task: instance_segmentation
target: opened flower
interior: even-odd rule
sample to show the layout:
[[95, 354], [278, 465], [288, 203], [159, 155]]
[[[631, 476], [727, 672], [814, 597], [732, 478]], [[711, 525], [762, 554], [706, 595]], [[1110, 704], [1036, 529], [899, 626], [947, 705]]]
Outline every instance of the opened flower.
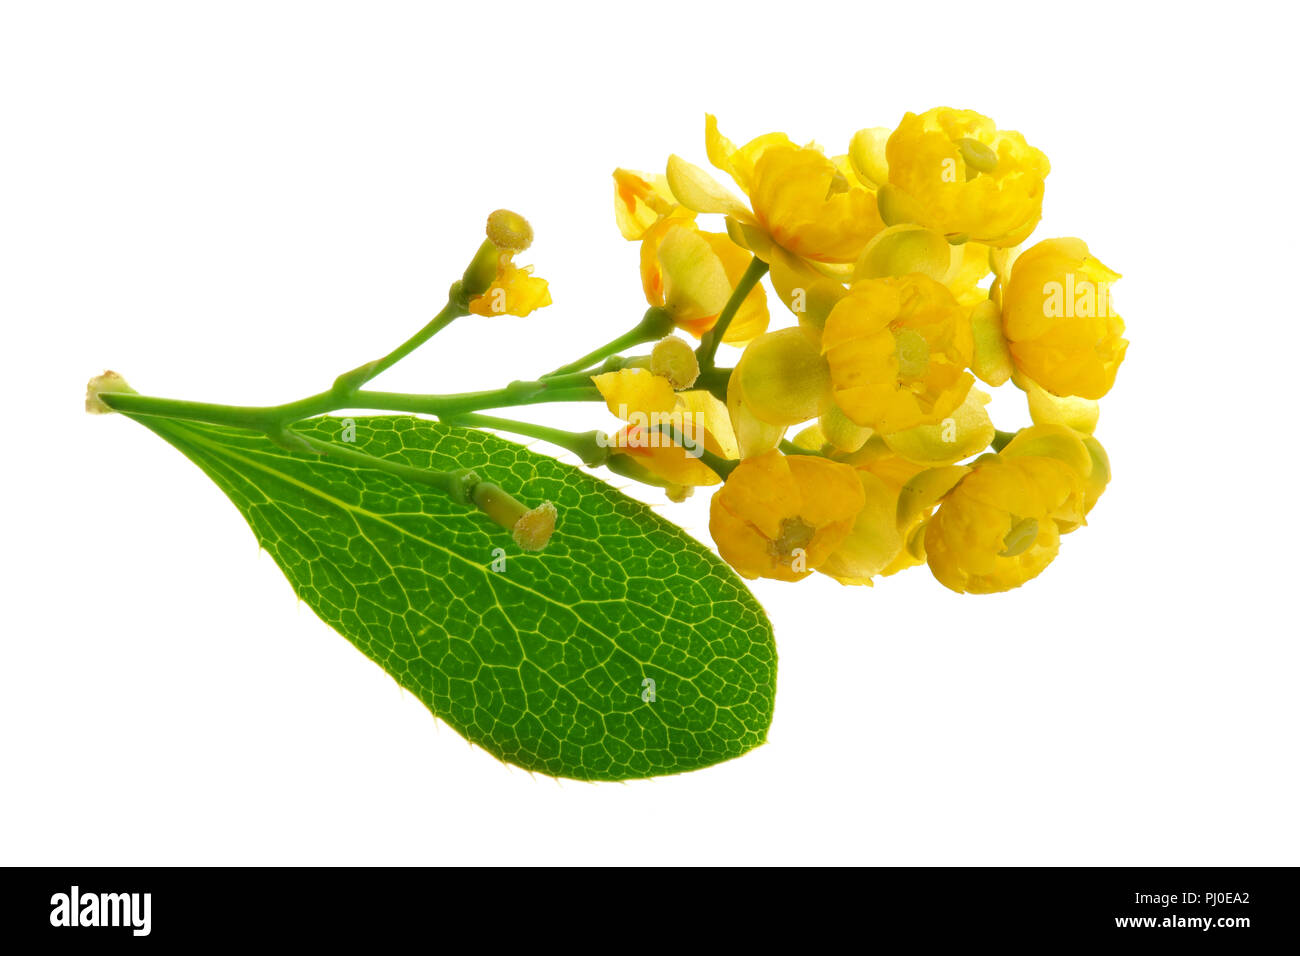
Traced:
[[932, 573], [942, 584], [962, 593], [992, 593], [1017, 587], [1039, 574], [1058, 555], [1060, 536], [1079, 527], [1109, 478], [1109, 466], [1099, 445], [1091, 449], [1079, 435], [1062, 426], [1035, 426], [1020, 432], [1000, 454], [984, 456], [969, 468], [950, 468], [941, 470], [956, 478], [925, 530], [925, 550]]
[[487, 240], [466, 272], [464, 280], [469, 294], [468, 308], [471, 313], [484, 316], [508, 314], [522, 317], [552, 303], [547, 280], [533, 275], [533, 266], [516, 266], [514, 256], [530, 247], [533, 237], [532, 227], [525, 218], [508, 210], [496, 210], [489, 217], [487, 223]]
[[1002, 327], [1014, 364], [1024, 375], [1054, 395], [1098, 399], [1110, 391], [1127, 347], [1123, 320], [1113, 309], [1110, 287], [1120, 276], [1091, 255], [1086, 244], [1075, 237], [1043, 240], [1016, 257], [1002, 293]]
[[864, 503], [850, 532], [818, 570], [846, 585], [871, 585], [875, 576], [888, 576], [924, 562], [923, 544], [917, 532], [924, 516], [918, 515], [904, 527], [899, 527], [896, 518], [900, 494], [905, 484], [926, 468], [892, 452], [879, 436], [875, 436], [846, 461], [854, 467], [863, 488]]
[[851, 150], [855, 168], [866, 180], [887, 176], [887, 183], [877, 183], [882, 191], [881, 204], [892, 203], [902, 221], [916, 222], [954, 239], [967, 239], [993, 246], [1013, 246], [1027, 239], [1040, 219], [1046, 178], [1051, 168], [1046, 156], [1028, 144], [1019, 132], [999, 130], [991, 119], [975, 112], [944, 107], [918, 114], [907, 113], [884, 143], [884, 157], [879, 156], [881, 137], [867, 130], [855, 137]]
[[713, 497], [710, 512], [710, 532], [722, 557], [746, 578], [768, 577], [787, 581], [799, 580], [821, 566], [846, 538], [866, 500], [861, 483], [853, 467], [811, 455], [784, 455], [775, 449], [740, 463]]
[[[616, 219], [623, 237], [641, 242], [640, 269], [644, 294], [649, 305], [666, 310], [677, 326], [698, 338], [712, 328], [750, 262], [750, 255], [724, 234], [704, 231], [694, 222], [694, 212], [677, 203], [667, 187], [667, 179], [620, 168], [614, 172]], [[742, 344], [765, 330], [769, 320], [765, 290], [757, 284], [741, 303], [722, 339], [731, 344]]]
[[670, 189], [679, 202], [697, 213], [720, 213], [730, 217], [729, 232], [763, 260], [770, 260], [773, 246], [797, 258], [824, 264], [852, 264], [872, 237], [885, 226], [877, 211], [874, 193], [849, 176], [847, 158], [838, 163], [816, 146], [798, 146], [783, 133], [767, 133], [738, 148], [718, 131], [715, 117], [706, 116], [706, 148], [711, 164], [728, 173], [749, 199], [748, 205], [703, 170], [676, 156], [670, 157], [667, 178]]
[[607, 439], [612, 452], [608, 465], [620, 474], [663, 487], [674, 500], [681, 500], [694, 487], [720, 484], [720, 476], [702, 460], [702, 449], [724, 459], [734, 458], [737, 452], [724, 405], [707, 391], [675, 392], [671, 380], [644, 368], [627, 368], [591, 377], [612, 412], [627, 424]]
[[967, 370], [972, 358], [972, 332], [966, 313], [945, 286], [921, 274], [856, 281], [828, 315], [821, 344], [828, 366], [835, 402], [853, 422], [886, 434], [942, 421], [961, 405], [975, 379]]

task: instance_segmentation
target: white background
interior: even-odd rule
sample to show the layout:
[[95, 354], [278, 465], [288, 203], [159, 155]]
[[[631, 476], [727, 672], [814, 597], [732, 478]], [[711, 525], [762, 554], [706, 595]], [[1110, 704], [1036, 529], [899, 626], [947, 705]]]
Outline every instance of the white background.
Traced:
[[[1297, 150], [1293, 37], [1280, 5], [807, 4], [496, 4], [6, 4], [0, 26], [0, 299], [4, 325], [3, 634], [0, 674], [0, 862], [53, 864], [234, 863], [506, 863], [1297, 864], [1296, 562]], [[478, 242], [485, 213], [503, 205], [526, 213], [539, 235], [529, 258], [551, 282], [556, 305], [528, 319], [465, 320], [381, 381], [392, 390], [455, 391], [536, 375], [630, 325], [643, 311], [635, 252], [612, 224], [612, 168], [659, 169], [671, 151], [703, 164], [703, 114], [711, 110], [736, 142], [776, 128], [842, 153], [852, 132], [940, 104], [974, 108], [1023, 133], [1053, 160], [1041, 237], [1076, 234], [1123, 277], [1114, 294], [1133, 342], [1098, 429], [1116, 478], [1090, 520], [1041, 579], [1005, 596], [957, 597], [918, 569], [863, 590], [825, 580], [755, 586], [775, 625], [782, 659], [770, 743], [737, 761], [685, 776], [627, 784], [562, 783], [506, 766], [470, 746], [303, 606], [228, 501], [194, 466], [130, 420], [82, 414], [84, 381], [107, 366], [148, 393], [238, 403], [276, 402], [319, 390], [339, 371], [386, 351], [426, 321]], [[613, 424], [594, 408], [562, 408], [539, 419], [584, 428]], [[667, 513], [704, 536], [707, 495]], [[1002, 428], [1027, 421], [1014, 395], [996, 404]]]

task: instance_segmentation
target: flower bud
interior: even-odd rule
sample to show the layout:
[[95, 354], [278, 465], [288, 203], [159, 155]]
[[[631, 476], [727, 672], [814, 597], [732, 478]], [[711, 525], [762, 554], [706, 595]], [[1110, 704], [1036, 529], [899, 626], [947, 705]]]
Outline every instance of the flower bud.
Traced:
[[747, 407], [757, 419], [772, 425], [787, 426], [804, 422], [817, 416], [830, 393], [830, 371], [813, 338], [801, 328], [789, 328], [758, 336], [746, 349], [733, 373], [733, 382], [740, 390]]
[[688, 388], [695, 383], [700, 371], [697, 357], [693, 349], [684, 340], [674, 336], [669, 336], [656, 343], [651, 352], [649, 368], [653, 374], [667, 379], [675, 391]]
[[881, 278], [919, 273], [940, 282], [945, 281], [953, 271], [954, 256], [951, 245], [945, 237], [936, 232], [917, 225], [901, 224], [886, 228], [869, 242], [855, 265], [853, 276], [854, 280]]

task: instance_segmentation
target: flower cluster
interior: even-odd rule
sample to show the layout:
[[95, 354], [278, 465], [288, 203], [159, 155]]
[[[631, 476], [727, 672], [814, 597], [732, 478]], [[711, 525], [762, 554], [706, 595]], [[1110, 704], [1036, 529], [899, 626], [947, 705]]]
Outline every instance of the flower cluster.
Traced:
[[[614, 443], [619, 469], [661, 485], [678, 500], [696, 486], [715, 485], [709, 527], [721, 555], [744, 576], [798, 581], [817, 571], [854, 585], [926, 562], [939, 582], [960, 593], [1007, 591], [1038, 575], [1057, 554], [1061, 536], [1079, 527], [1109, 481], [1109, 459], [1095, 436], [1099, 399], [1111, 389], [1125, 353], [1124, 324], [1112, 308], [1111, 285], [1119, 278], [1076, 237], [1027, 242], [1040, 219], [1049, 160], [1020, 135], [973, 111], [940, 108], [904, 116], [895, 128], [864, 128], [839, 156], [771, 132], [738, 147], [707, 116], [704, 152], [735, 187], [675, 155], [660, 175], [620, 169], [614, 173], [616, 222], [624, 238], [640, 243], [640, 276], [647, 303], [702, 346], [693, 353], [675, 337], [656, 347], [655, 356], [594, 376], [609, 407], [629, 423]], [[996, 431], [986, 408], [989, 388], [1009, 382], [1024, 392], [1031, 425], [1013, 433]], [[744, 349], [733, 370], [712, 365], [718, 340]], [[766, 272], [788, 322], [773, 321], [761, 276]], [[656, 417], [694, 427], [657, 429], [651, 443], [644, 423]]]

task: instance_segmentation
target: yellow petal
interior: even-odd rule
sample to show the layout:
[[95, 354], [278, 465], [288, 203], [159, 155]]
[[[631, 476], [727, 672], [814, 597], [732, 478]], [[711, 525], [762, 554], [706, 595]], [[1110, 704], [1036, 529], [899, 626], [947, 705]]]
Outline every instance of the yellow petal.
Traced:
[[718, 447], [714, 450], [724, 458], [735, 459], [740, 457], [739, 449], [726, 405], [710, 392], [703, 390], [692, 390], [676, 394], [680, 409], [702, 425], [707, 435], [717, 442]]
[[874, 189], [888, 183], [888, 165], [885, 153], [885, 147], [892, 130], [882, 127], [859, 130], [853, 137], [850, 144], [849, 158], [854, 171], [862, 183]]
[[1040, 425], [1062, 425], [1089, 435], [1095, 431], [1099, 419], [1100, 405], [1097, 400], [1071, 396], [1064, 397], [1052, 395], [1028, 377], [1017, 371], [1012, 376], [1014, 384], [1026, 393], [1030, 415], [1033, 422]]
[[1013, 375], [1014, 365], [1009, 346], [1002, 332], [1001, 316], [997, 305], [990, 300], [985, 300], [974, 307], [971, 313], [971, 324], [974, 343], [971, 371], [986, 384], [997, 387], [1006, 382]]
[[499, 259], [497, 278], [484, 293], [470, 300], [469, 311], [473, 314], [487, 316], [506, 314], [523, 317], [540, 308], [550, 305], [552, 301], [547, 280], [533, 275], [533, 266], [516, 267], [510, 254], [502, 254]]
[[706, 114], [706, 153], [711, 164], [718, 168], [729, 172], [730, 157], [737, 151], [733, 142], [719, 132], [716, 117], [712, 114]]
[[1020, 430], [998, 455], [1005, 460], [1020, 457], [1041, 457], [1052, 458], [1069, 465], [1081, 479], [1087, 479], [1091, 474], [1093, 466], [1093, 456], [1078, 434], [1065, 426], [1057, 425], [1036, 425]]
[[761, 260], [770, 262], [775, 251], [780, 249], [772, 241], [770, 234], [756, 223], [744, 221], [728, 216], [725, 221], [728, 235], [736, 245], [751, 252]]
[[913, 462], [932, 465], [952, 464], [986, 449], [993, 440], [995, 428], [985, 408], [990, 398], [987, 394], [972, 388], [961, 406], [940, 423], [921, 426], [881, 436], [891, 450]]
[[705, 171], [676, 155], [669, 157], [667, 169], [667, 180], [672, 193], [681, 204], [698, 213], [719, 213], [743, 220], [753, 220], [748, 207]]
[[807, 261], [793, 255], [778, 247], [774, 247], [769, 261], [772, 284], [778, 295], [805, 329], [820, 333], [833, 306], [847, 293], [841, 283], [823, 275], [810, 266]]
[[819, 423], [813, 423], [799, 431], [791, 441], [796, 447], [809, 451], [819, 452], [828, 441]]
[[785, 426], [770, 424], [759, 419], [747, 405], [734, 372], [728, 382], [727, 397], [727, 407], [740, 458], [747, 459], [777, 448], [785, 432]]
[[902, 550], [904, 542], [894, 521], [896, 509], [896, 494], [883, 480], [867, 472], [859, 471], [858, 476], [863, 487], [865, 502], [856, 519], [853, 528], [838, 548], [818, 569], [845, 584], [870, 585], [872, 577], [882, 573]]
[[855, 424], [839, 407], [832, 398], [824, 404], [819, 420], [820, 431], [825, 441], [839, 451], [849, 453], [859, 451], [873, 434], [872, 429]]
[[896, 513], [897, 527], [901, 530], [910, 529], [916, 521], [924, 516], [972, 470], [970, 466], [951, 465], [931, 469], [921, 472], [908, 481], [900, 491]]
[[919, 273], [941, 282], [952, 272], [953, 253], [949, 242], [939, 233], [915, 225], [901, 224], [886, 228], [869, 241], [854, 266], [853, 281]]
[[592, 376], [592, 381], [605, 399], [610, 412], [625, 421], [630, 421], [634, 414], [648, 415], [672, 413], [677, 407], [677, 397], [670, 383], [665, 379], [641, 368], [627, 368]]
[[750, 411], [761, 420], [779, 426], [793, 425], [815, 418], [830, 399], [830, 377], [829, 368], [814, 338], [800, 328], [789, 328], [763, 334], [748, 345], [731, 376], [729, 386], [739, 388]]
[[[770, 319], [765, 288], [761, 283], [756, 283], [737, 310], [723, 337], [723, 342], [733, 345], [743, 345], [766, 331]], [[711, 247], [723, 266], [728, 283], [728, 295], [736, 287], [753, 259], [745, 250], [735, 244], [728, 235], [706, 232], [701, 234]]]
[[[670, 484], [685, 487], [709, 486], [721, 483], [720, 477], [697, 456], [682, 446], [673, 442], [671, 437], [660, 430], [630, 424], [614, 436], [612, 444], [620, 453], [629, 457], [652, 474]], [[699, 436], [692, 435], [688, 442]]]
[[620, 168], [615, 170], [613, 176], [615, 184], [615, 212], [617, 225], [624, 238], [631, 240], [640, 240], [647, 230], [659, 220], [670, 215], [693, 216], [689, 210], [683, 210], [674, 202], [665, 177]]
[[656, 253], [662, 277], [665, 309], [677, 320], [687, 321], [718, 315], [731, 294], [731, 286], [722, 263], [708, 242], [692, 227], [679, 226], [669, 229], [660, 241]]

